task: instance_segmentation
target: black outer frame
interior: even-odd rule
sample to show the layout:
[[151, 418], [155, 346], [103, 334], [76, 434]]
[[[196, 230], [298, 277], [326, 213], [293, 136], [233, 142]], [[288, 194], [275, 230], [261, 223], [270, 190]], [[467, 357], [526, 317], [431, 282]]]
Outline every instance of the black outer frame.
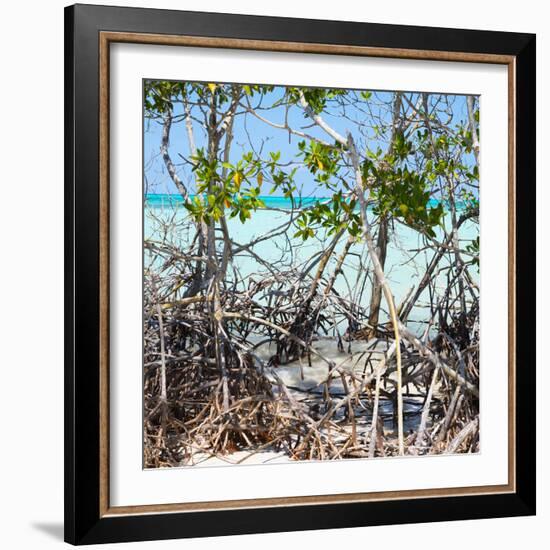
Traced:
[[[536, 473], [535, 412], [535, 348], [533, 344], [535, 291], [535, 79], [536, 35], [527, 34], [268, 17], [85, 5], [65, 7], [65, 542], [83, 544], [378, 525], [534, 515], [536, 503], [535, 477]], [[108, 31], [201, 36], [458, 52], [511, 55], [516, 57], [516, 348], [521, 363], [516, 370], [516, 492], [508, 494], [444, 497], [365, 502], [108, 517], [100, 517], [99, 490], [99, 74], [99, 31]]]

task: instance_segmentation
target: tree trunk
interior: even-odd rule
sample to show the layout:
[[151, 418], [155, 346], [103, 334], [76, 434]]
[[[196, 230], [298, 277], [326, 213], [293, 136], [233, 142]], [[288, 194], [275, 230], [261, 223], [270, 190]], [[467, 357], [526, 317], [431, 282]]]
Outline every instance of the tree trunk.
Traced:
[[[368, 323], [375, 331], [379, 321], [379, 317], [382, 294], [382, 287], [377, 277], [373, 277], [370, 307], [369, 319]], [[391, 133], [388, 149], [388, 154], [393, 151], [396, 137], [403, 129], [403, 121], [399, 119], [402, 105], [402, 93], [396, 92], [394, 97]], [[387, 251], [388, 241], [388, 219], [387, 215], [381, 215], [379, 225], [376, 248], [382, 269], [384, 270]]]
[[354, 171], [356, 183], [355, 193], [359, 201], [363, 226], [363, 237], [366, 243], [377, 281], [381, 287], [386, 301], [388, 305], [390, 316], [394, 331], [396, 349], [397, 377], [396, 391], [397, 393], [397, 411], [398, 441], [399, 455], [404, 456], [403, 404], [402, 385], [402, 369], [400, 339], [400, 324], [395, 305], [394, 298], [386, 278], [372, 237], [371, 230], [367, 215], [367, 204], [364, 194], [365, 190], [364, 186], [359, 158], [352, 135], [348, 133], [348, 150]]
[[[378, 325], [382, 294], [382, 286], [377, 277], [373, 277], [372, 291], [370, 303], [368, 324], [374, 331]], [[388, 220], [386, 216], [382, 216], [380, 219], [376, 247], [377, 252], [381, 267], [384, 270], [387, 251], [388, 239]]]

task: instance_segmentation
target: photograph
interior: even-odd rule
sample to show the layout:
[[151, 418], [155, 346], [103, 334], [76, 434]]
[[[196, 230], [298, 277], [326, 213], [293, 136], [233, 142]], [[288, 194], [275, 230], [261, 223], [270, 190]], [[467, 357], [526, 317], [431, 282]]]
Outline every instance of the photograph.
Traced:
[[382, 458], [481, 452], [479, 394], [481, 368], [479, 361], [480, 245], [479, 211], [480, 167], [480, 96], [425, 91], [338, 89], [256, 83], [173, 81], [143, 78], [143, 116], [143, 468], [203, 467]]

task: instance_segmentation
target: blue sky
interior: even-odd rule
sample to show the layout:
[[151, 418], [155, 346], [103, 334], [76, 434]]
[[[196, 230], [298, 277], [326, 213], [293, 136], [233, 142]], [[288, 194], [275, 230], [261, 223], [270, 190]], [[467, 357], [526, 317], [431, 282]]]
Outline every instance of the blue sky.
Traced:
[[[269, 151], [281, 151], [281, 163], [291, 163], [297, 161], [298, 143], [302, 138], [290, 134], [286, 131], [271, 127], [250, 114], [244, 114], [236, 118], [232, 151], [232, 162], [237, 160], [246, 152], [250, 150], [250, 139], [257, 150], [262, 149], [262, 158], [266, 158]], [[373, 92], [369, 105], [370, 113], [365, 112], [365, 102], [358, 108], [349, 107], [346, 112], [347, 118], [342, 117], [336, 105], [329, 107], [323, 115], [327, 123], [344, 136], [349, 129], [363, 147], [386, 149], [387, 145], [384, 139], [375, 137], [374, 130], [367, 128], [373, 124], [376, 117], [380, 117], [381, 122], [387, 124], [389, 120], [390, 110], [386, 108], [380, 110], [379, 104], [391, 102], [392, 94], [388, 92]], [[144, 144], [145, 175], [147, 182], [146, 192], [164, 194], [178, 193], [167, 172], [159, 152], [162, 128], [159, 122], [145, 119]], [[180, 155], [189, 158], [189, 146], [184, 121], [172, 125], [169, 151], [181, 179], [193, 192], [193, 176], [190, 165], [183, 160]], [[312, 126], [312, 121], [304, 116], [302, 109], [294, 105], [288, 112], [288, 122], [290, 126], [327, 141], [332, 141], [325, 132], [316, 126]], [[302, 166], [296, 172], [296, 181], [304, 196], [326, 196], [329, 192], [320, 190], [309, 171]], [[466, 101], [464, 96], [449, 96], [452, 103], [452, 124], [466, 120]], [[284, 107], [277, 107], [259, 111], [262, 117], [280, 125], [284, 122], [285, 112]], [[270, 105], [284, 94], [285, 87], [278, 86], [271, 92], [265, 95], [262, 105]], [[205, 147], [207, 142], [205, 135], [198, 124], [194, 123], [194, 133], [197, 147]], [[262, 195], [268, 195], [271, 187], [267, 181], [262, 190]], [[175, 117], [182, 114], [182, 104], [176, 104]], [[367, 134], [363, 139], [357, 134], [360, 125]], [[258, 94], [251, 98], [252, 106], [256, 105]], [[282, 191], [276, 191], [273, 196], [280, 196]], [[291, 170], [292, 164], [284, 169]]]

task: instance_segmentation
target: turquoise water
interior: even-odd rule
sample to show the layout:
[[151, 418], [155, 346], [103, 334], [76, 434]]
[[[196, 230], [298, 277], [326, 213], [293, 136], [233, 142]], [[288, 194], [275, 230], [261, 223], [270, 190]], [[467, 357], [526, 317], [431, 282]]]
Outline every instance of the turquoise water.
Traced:
[[[166, 207], [173, 206], [175, 207], [183, 205], [184, 200], [181, 195], [173, 194], [147, 194], [145, 197], [145, 203], [146, 207]], [[269, 196], [259, 196], [268, 208], [273, 208], [290, 209], [292, 205], [291, 201], [285, 197], [281, 197], [268, 195]], [[330, 197], [303, 197], [295, 201], [295, 207], [299, 206], [306, 207], [313, 204], [318, 201], [327, 201]], [[438, 205], [440, 201], [435, 199], [431, 199], [428, 204], [433, 207]], [[465, 206], [461, 201], [457, 201], [457, 209], [461, 209]]]
[[[390, 229], [390, 242], [387, 253], [385, 271], [397, 304], [403, 301], [412, 287], [417, 286], [433, 254], [431, 250], [418, 252], [425, 246], [419, 232], [395, 222]], [[146, 198], [144, 222], [144, 235], [146, 239], [159, 240], [162, 227], [167, 221], [171, 222], [168, 239], [174, 243], [186, 246], [195, 235], [187, 211], [182, 205], [182, 199], [174, 195], [150, 195]], [[290, 259], [281, 251], [290, 243], [292, 247], [292, 264], [304, 266], [332, 239], [322, 230], [312, 239], [303, 242], [301, 238], [292, 238], [297, 229], [291, 227], [286, 233], [261, 242], [254, 246], [253, 251], [262, 260], [283, 269]], [[237, 243], [245, 244], [283, 225], [289, 218], [290, 200], [279, 197], [265, 197], [266, 208], [252, 213], [252, 218], [243, 224], [237, 218], [227, 219], [230, 237]], [[341, 296], [367, 307], [370, 300], [370, 283], [362, 285], [365, 269], [370, 269], [365, 244], [360, 242], [352, 246], [344, 264], [343, 272], [336, 280], [335, 288]], [[235, 258], [233, 267], [238, 271], [239, 278], [246, 282], [249, 276], [257, 278], [269, 275], [269, 271], [256, 259], [248, 255], [240, 255]], [[467, 222], [460, 228], [459, 239], [463, 248], [478, 236], [478, 224]], [[408, 319], [416, 333], [422, 333], [422, 325], [428, 317], [429, 311], [424, 307], [416, 307]], [[335, 262], [345, 244], [345, 236], [337, 246], [332, 259], [325, 271], [326, 275], [332, 273]], [[435, 281], [441, 293], [448, 283], [443, 271]], [[322, 198], [303, 199], [302, 204], [306, 206]], [[419, 306], [428, 299], [427, 289], [419, 301]], [[478, 278], [477, 268], [469, 270], [474, 278]], [[450, 260], [443, 259], [439, 267], [447, 266]]]
[[[148, 194], [145, 198], [146, 206], [153, 207], [163, 207], [183, 205], [183, 199], [181, 195], [169, 194]], [[267, 206], [265, 207], [290, 209], [292, 205], [291, 201], [285, 197], [261, 196], [260, 197]], [[314, 197], [304, 197], [299, 201], [302, 206], [307, 206], [313, 204], [318, 200], [326, 200], [326, 199]], [[195, 195], [191, 195], [192, 198]]]

